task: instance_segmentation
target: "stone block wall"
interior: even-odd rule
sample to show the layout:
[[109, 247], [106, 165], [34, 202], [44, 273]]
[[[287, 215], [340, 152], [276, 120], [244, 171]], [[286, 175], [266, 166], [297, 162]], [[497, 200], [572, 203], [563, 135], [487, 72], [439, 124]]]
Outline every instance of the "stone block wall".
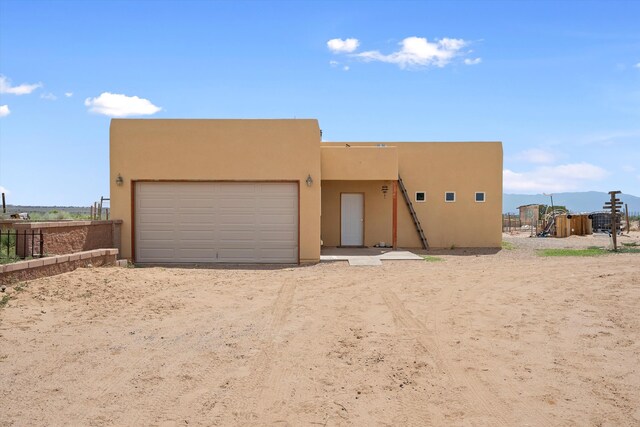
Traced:
[[42, 277], [50, 276], [74, 270], [80, 267], [86, 267], [91, 266], [95, 267], [116, 265], [118, 249], [95, 249], [97, 250], [85, 251], [67, 255], [61, 255], [22, 261], [10, 264], [0, 265], [0, 285], [9, 285], [23, 281], [36, 279]]
[[[122, 221], [118, 220], [96, 221], [63, 221], [41, 222], [25, 222], [12, 224], [12, 228], [16, 230], [21, 234], [24, 232], [28, 233], [28, 238], [17, 240], [17, 248], [18, 256], [30, 256], [32, 252], [30, 235], [32, 231], [38, 234], [42, 231], [44, 243], [44, 255], [53, 255], [68, 254], [102, 248], [114, 248], [119, 250], [121, 238], [120, 233]], [[35, 247], [35, 252], [39, 254], [39, 248]], [[34, 244], [39, 244], [37, 237]]]

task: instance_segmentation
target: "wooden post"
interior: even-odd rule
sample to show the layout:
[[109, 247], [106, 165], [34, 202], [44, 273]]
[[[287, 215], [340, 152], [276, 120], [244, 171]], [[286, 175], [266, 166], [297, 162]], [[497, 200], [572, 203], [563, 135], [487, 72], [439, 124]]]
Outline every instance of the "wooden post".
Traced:
[[606, 202], [603, 208], [606, 209], [611, 208], [611, 224], [610, 222], [613, 244], [613, 250], [617, 252], [617, 215], [620, 211], [621, 205], [621, 201], [615, 197], [616, 195], [621, 193], [621, 191], [610, 191], [609, 193], [611, 197], [609, 202]]
[[629, 211], [628, 210], [628, 206], [625, 202], [625, 209], [626, 223], [627, 225], [626, 230], [628, 235], [630, 230]]
[[6, 207], [5, 198], [5, 194], [6, 193], [2, 192], [2, 207], [3, 213], [6, 213]]
[[[617, 251], [617, 213], [615, 212], [615, 208], [616, 207], [612, 208], [611, 221], [611, 228], [613, 243], [614, 251]], [[612, 200], [615, 196], [616, 195], [612, 195]]]
[[392, 246], [394, 250], [397, 249], [397, 203], [398, 181], [394, 179], [392, 187]]

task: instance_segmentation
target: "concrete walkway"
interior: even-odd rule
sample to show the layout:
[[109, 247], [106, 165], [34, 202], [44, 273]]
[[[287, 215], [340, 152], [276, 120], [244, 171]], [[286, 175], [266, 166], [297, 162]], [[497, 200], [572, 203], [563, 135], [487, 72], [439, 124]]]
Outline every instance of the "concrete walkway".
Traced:
[[382, 265], [382, 260], [423, 260], [422, 257], [406, 250], [395, 250], [383, 248], [323, 248], [320, 257], [321, 262], [348, 261], [350, 266], [375, 266]]

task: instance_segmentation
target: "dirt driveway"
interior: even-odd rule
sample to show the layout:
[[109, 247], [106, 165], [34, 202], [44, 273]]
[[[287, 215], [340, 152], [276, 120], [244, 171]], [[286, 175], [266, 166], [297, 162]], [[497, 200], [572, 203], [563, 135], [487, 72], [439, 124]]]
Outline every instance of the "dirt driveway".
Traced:
[[0, 311], [0, 425], [568, 425], [640, 425], [640, 254], [609, 255], [596, 258], [539, 258], [529, 249], [514, 249], [486, 255], [459, 252], [441, 255], [442, 262], [387, 261], [380, 267], [350, 267], [345, 263], [322, 264], [309, 267], [254, 270], [246, 269], [90, 268], [27, 283]]

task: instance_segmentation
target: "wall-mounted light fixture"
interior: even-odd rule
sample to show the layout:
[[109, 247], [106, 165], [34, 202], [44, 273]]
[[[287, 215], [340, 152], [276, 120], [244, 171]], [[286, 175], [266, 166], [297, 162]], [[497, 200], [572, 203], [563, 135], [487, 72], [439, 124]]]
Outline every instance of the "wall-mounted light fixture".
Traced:
[[309, 174], [305, 181], [308, 187], [312, 186], [313, 182], [313, 180], [310, 174]]
[[119, 173], [115, 181], [116, 185], [121, 186], [122, 186], [124, 182], [123, 178]]
[[382, 194], [383, 192], [383, 197], [386, 198], [386, 195], [388, 191], [388, 187], [387, 185], [383, 185], [381, 188]]

